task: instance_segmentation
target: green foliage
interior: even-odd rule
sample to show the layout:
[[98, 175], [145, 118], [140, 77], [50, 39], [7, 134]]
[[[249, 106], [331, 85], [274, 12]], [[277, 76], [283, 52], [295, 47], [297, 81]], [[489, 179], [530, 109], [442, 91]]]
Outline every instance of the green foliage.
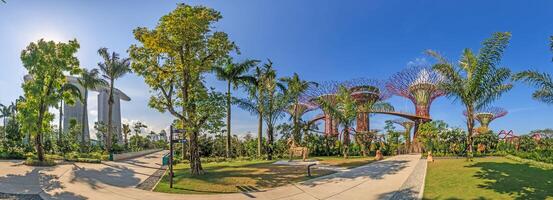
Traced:
[[[530, 70], [526, 70], [513, 75], [512, 79], [524, 82], [538, 88], [532, 95], [533, 98], [539, 101], [543, 102], [547, 104], [553, 104], [553, 81], [550, 75], [546, 73], [542, 73], [535, 71]], [[553, 35], [550, 38], [550, 47], [553, 52]]]
[[469, 157], [472, 152], [472, 138], [475, 121], [474, 118], [474, 110], [490, 105], [493, 101], [497, 100], [503, 94], [512, 88], [511, 83], [505, 83], [510, 77], [510, 69], [499, 66], [504, 51], [508, 45], [511, 34], [507, 32], [503, 33], [499, 32], [492, 35], [493, 36], [482, 43], [482, 47], [476, 55], [469, 49], [464, 50], [458, 65], [453, 64], [434, 51], [428, 51], [429, 54], [437, 59], [439, 62], [432, 67], [446, 79], [438, 85], [440, 88], [445, 91], [448, 97], [458, 100], [465, 106], [467, 114], [467, 132]]
[[25, 165], [32, 166], [53, 166], [57, 164], [52, 160], [49, 160], [45, 159], [42, 161], [29, 157], [24, 161]]

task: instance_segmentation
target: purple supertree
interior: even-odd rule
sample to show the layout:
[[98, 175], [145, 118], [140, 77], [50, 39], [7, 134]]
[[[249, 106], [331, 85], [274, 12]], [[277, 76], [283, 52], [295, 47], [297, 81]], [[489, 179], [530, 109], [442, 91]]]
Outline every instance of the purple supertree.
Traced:
[[445, 92], [439, 89], [437, 85], [443, 80], [443, 77], [435, 71], [429, 67], [419, 66], [414, 66], [405, 69], [395, 74], [391, 77], [386, 85], [387, 88], [392, 94], [404, 97], [414, 102], [416, 115], [429, 118], [430, 116], [429, 111], [433, 100], [441, 96], [445, 95]]
[[317, 87], [310, 87], [306, 93], [304, 98], [309, 102], [319, 107], [321, 107], [324, 115], [325, 128], [324, 129], [324, 134], [328, 136], [336, 136], [339, 134], [338, 127], [338, 121], [332, 118], [330, 114], [325, 108], [320, 105], [318, 101], [323, 101], [331, 105], [336, 104], [336, 93], [340, 85], [339, 83], [332, 81], [321, 82]]
[[351, 96], [355, 99], [358, 109], [357, 117], [356, 122], [356, 132], [368, 132], [370, 129], [370, 125], [369, 114], [376, 102], [382, 101], [389, 98], [392, 94], [386, 89], [386, 85], [384, 81], [373, 79], [359, 78], [343, 82], [342, 85], [349, 89]]
[[[491, 122], [496, 119], [504, 116], [508, 114], [508, 112], [506, 109], [499, 107], [486, 107], [479, 109], [475, 112], [474, 116], [479, 122], [482, 128], [488, 129]], [[466, 110], [462, 113], [466, 116], [467, 116], [467, 114]]]

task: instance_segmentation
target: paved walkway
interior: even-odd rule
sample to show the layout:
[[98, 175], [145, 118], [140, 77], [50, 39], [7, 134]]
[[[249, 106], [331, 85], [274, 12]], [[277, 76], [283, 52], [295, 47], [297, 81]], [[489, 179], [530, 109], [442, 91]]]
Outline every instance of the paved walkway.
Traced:
[[93, 164], [79, 163], [49, 167], [31, 167], [22, 165], [20, 161], [0, 161], [0, 192], [14, 194], [38, 194], [44, 199], [115, 199], [119, 200], [144, 199], [198, 199], [202, 200], [249, 199], [300, 199], [304, 200], [321, 199], [410, 199], [416, 198], [421, 190], [426, 170], [426, 161], [420, 159], [420, 155], [405, 155], [397, 156], [356, 168], [346, 172], [341, 172], [299, 183], [272, 189], [263, 192], [205, 195], [189, 195], [169, 194], [146, 191], [135, 188], [138, 184], [146, 179], [160, 167], [161, 157], [164, 152], [159, 152], [142, 157], [121, 162], [105, 162], [101, 164]]

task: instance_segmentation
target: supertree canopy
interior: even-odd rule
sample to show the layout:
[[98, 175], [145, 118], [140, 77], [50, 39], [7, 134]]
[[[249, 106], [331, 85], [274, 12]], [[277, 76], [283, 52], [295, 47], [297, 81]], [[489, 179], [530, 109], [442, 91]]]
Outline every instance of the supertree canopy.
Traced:
[[[321, 107], [318, 101], [323, 101], [331, 105], [333, 105], [337, 103], [336, 97], [336, 93], [339, 87], [338, 83], [332, 81], [329, 81], [321, 83], [316, 87], [310, 87], [306, 93], [306, 99], [308, 99], [311, 104]], [[328, 136], [336, 136], [339, 134], [338, 129], [338, 121], [332, 118], [329, 112], [322, 106], [322, 110], [325, 117], [324, 118], [325, 126], [324, 130], [324, 134]]]
[[[505, 116], [508, 112], [506, 109], [499, 107], [486, 107], [479, 109], [475, 112], [474, 116], [479, 122], [482, 128], [488, 129], [490, 123], [494, 120], [501, 117]], [[462, 113], [466, 116], [467, 116], [467, 112], [465, 111]]]
[[356, 132], [368, 132], [370, 127], [369, 114], [372, 108], [376, 102], [383, 101], [391, 96], [385, 86], [385, 82], [379, 80], [371, 79], [365, 79], [361, 78], [344, 82], [343, 85], [350, 90], [351, 96], [355, 99], [358, 109], [356, 124]]
[[405, 97], [412, 101], [415, 105], [415, 109], [416, 115], [429, 118], [430, 116], [429, 112], [431, 103], [438, 97], [445, 95], [444, 91], [440, 90], [437, 86], [443, 79], [443, 77], [429, 67], [415, 66], [404, 69], [391, 77], [386, 86], [390, 92], [396, 95]]

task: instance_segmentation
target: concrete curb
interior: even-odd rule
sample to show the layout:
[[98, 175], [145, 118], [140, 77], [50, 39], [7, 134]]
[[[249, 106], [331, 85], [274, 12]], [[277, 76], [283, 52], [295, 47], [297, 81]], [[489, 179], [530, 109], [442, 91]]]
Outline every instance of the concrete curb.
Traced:
[[113, 154], [113, 161], [118, 161], [130, 159], [143, 156], [161, 151], [164, 149], [151, 149], [149, 150], [145, 150], [136, 152], [132, 152], [119, 154]]

